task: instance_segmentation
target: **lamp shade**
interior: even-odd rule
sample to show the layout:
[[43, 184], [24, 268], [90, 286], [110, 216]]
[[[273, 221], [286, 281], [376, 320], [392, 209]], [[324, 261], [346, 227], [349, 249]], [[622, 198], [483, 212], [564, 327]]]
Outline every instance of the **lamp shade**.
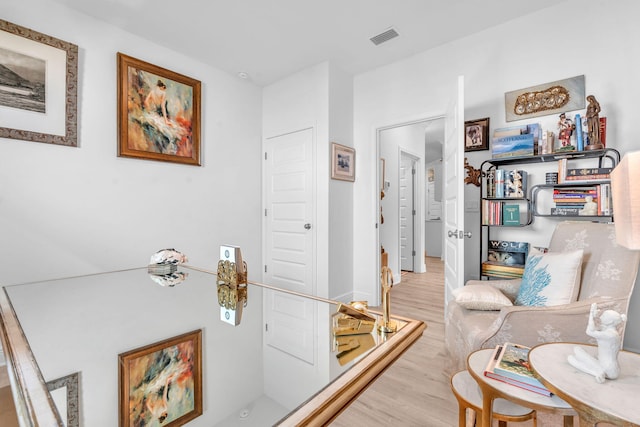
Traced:
[[613, 210], [615, 217], [616, 240], [618, 244], [631, 249], [640, 250], [640, 151], [626, 153], [621, 162], [615, 167], [611, 173], [611, 178]]

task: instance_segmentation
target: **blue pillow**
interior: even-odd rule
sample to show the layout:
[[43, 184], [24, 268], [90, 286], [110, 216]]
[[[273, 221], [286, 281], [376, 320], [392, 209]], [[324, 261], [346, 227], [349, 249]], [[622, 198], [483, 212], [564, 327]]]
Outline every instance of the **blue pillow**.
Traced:
[[514, 305], [529, 306], [551, 306], [567, 304], [576, 301], [579, 291], [582, 267], [583, 249], [564, 252], [551, 252], [543, 253], [533, 249], [527, 258], [520, 288]]

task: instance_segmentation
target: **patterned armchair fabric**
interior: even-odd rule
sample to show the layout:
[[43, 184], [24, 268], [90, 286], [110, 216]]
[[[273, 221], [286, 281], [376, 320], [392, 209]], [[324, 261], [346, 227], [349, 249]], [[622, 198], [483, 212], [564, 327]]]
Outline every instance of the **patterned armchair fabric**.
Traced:
[[[472, 351], [482, 348], [492, 348], [507, 341], [532, 346], [547, 342], [573, 342], [596, 343], [585, 333], [591, 304], [596, 301], [600, 310], [611, 309], [626, 314], [640, 263], [640, 251], [632, 251], [616, 244], [614, 225], [610, 224], [575, 221], [566, 221], [558, 224], [549, 244], [549, 251], [560, 252], [583, 248], [582, 275], [578, 300], [570, 304], [546, 307], [514, 306], [503, 308], [499, 311], [481, 311], [464, 309], [453, 300], [448, 303], [445, 326], [445, 342], [448, 363], [447, 370], [450, 374], [466, 368], [466, 358]], [[468, 281], [466, 287], [481, 283], [499, 287], [510, 299], [515, 300], [521, 279], [514, 280]]]

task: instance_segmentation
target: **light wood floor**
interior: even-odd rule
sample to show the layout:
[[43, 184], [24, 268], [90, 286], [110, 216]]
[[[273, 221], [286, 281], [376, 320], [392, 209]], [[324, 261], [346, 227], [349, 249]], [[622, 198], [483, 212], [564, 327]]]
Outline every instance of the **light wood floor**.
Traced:
[[[396, 314], [424, 321], [427, 327], [422, 337], [346, 410], [330, 425], [334, 427], [374, 426], [417, 427], [455, 427], [458, 423], [457, 415], [458, 411], [457, 402], [450, 389], [449, 378], [444, 373], [444, 286], [443, 265], [439, 258], [427, 257], [427, 273], [419, 274], [404, 273], [401, 283], [394, 286], [391, 293], [391, 311]], [[561, 418], [538, 413], [538, 427], [562, 426]], [[532, 421], [508, 424], [520, 427], [532, 427]]]

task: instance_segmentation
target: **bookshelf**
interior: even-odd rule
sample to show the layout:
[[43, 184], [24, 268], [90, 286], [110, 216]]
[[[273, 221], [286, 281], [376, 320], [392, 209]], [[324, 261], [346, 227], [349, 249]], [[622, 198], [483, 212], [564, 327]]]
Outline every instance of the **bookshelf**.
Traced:
[[[518, 227], [525, 228], [533, 223], [536, 217], [544, 217], [554, 219], [572, 219], [596, 221], [613, 221], [613, 212], [601, 202], [606, 198], [610, 201], [610, 179], [590, 179], [567, 181], [561, 178], [559, 183], [528, 185], [525, 180], [522, 197], [501, 197], [505, 194], [498, 194], [490, 187], [495, 186], [495, 177], [498, 170], [526, 170], [526, 165], [537, 164], [548, 164], [548, 172], [557, 172], [560, 164], [569, 167], [578, 160], [593, 159], [596, 168], [613, 168], [620, 162], [620, 154], [616, 149], [606, 148], [601, 150], [554, 153], [550, 154], [490, 159], [483, 162], [481, 166], [481, 223], [479, 236], [480, 246], [480, 276], [486, 278], [505, 278], [501, 273], [494, 274], [495, 268], [487, 268], [491, 237], [491, 230], [497, 227]], [[590, 195], [598, 203], [595, 215], [586, 215], [579, 213], [575, 205], [570, 209], [561, 203], [556, 204], [552, 209], [540, 201], [546, 199], [549, 205], [564, 198], [578, 197]], [[504, 206], [517, 206], [520, 220], [504, 222]]]

